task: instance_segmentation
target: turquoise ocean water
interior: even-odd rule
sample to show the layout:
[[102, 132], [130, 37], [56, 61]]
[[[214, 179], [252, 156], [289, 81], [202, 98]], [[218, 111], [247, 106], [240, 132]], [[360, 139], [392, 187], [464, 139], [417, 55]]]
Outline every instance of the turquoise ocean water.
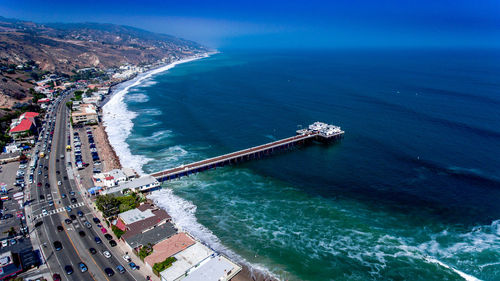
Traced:
[[323, 121], [341, 126], [347, 132], [342, 142], [332, 145], [312, 145], [266, 159], [210, 171], [165, 184], [165, 189], [155, 192], [151, 197], [171, 214], [179, 225], [215, 249], [283, 279], [300, 280], [500, 280], [500, 52], [488, 50], [428, 50], [312, 51], [226, 51], [207, 58], [178, 65], [170, 70], [144, 78], [130, 88], [133, 81], [121, 86], [105, 108], [114, 118], [107, 118], [107, 131], [124, 165], [148, 173], [275, 140], [293, 135], [298, 126]]

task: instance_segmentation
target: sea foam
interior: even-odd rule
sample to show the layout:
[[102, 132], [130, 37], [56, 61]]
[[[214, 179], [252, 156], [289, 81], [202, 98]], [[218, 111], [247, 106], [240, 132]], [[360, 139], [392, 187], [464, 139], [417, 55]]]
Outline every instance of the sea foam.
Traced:
[[131, 81], [126, 82], [127, 85], [123, 88], [119, 88], [109, 101], [103, 106], [103, 123], [110, 143], [113, 147], [123, 166], [133, 168], [138, 174], [144, 174], [142, 167], [153, 159], [140, 155], [132, 154], [126, 140], [129, 136], [134, 125], [133, 119], [137, 117], [137, 113], [128, 109], [124, 99], [131, 89], [149, 81], [152, 76], [168, 70], [179, 64], [184, 63], [203, 58], [208, 57], [209, 53], [202, 56], [191, 57], [171, 63], [167, 65], [147, 72], [139, 75]]

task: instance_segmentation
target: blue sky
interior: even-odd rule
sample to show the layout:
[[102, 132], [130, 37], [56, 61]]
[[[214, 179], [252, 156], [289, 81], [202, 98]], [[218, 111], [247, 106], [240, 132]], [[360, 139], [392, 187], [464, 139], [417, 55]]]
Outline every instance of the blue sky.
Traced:
[[290, 0], [286, 1], [258, 0], [210, 1], [176, 0], [108, 1], [104, 0], [74, 1], [39, 1], [1, 0], [0, 5], [0, 16], [43, 22], [96, 22], [124, 24], [194, 40], [215, 48], [258, 48], [271, 47], [275, 48], [398, 47], [500, 47], [500, 0], [412, 0], [358, 0], [320, 1], [314, 0], [304, 1]]

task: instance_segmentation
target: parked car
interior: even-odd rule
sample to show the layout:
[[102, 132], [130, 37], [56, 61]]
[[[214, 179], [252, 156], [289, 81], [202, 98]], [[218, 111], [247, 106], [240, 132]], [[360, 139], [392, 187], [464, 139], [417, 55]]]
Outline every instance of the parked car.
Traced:
[[123, 258], [126, 262], [131, 262], [131, 259], [129, 255], [124, 255]]
[[71, 224], [72, 222], [73, 221], [69, 219], [65, 219], [65, 223], [67, 224]]
[[111, 240], [114, 238], [109, 234], [105, 234], [104, 236], [107, 240]]
[[98, 237], [97, 236], [94, 238], [96, 243], [99, 244], [103, 243], [102, 242], [102, 240]]
[[111, 253], [108, 251], [104, 251], [103, 254], [106, 258], [111, 258]]
[[118, 265], [116, 268], [118, 271], [119, 272], [122, 274], [125, 273], [125, 269], [122, 265]]
[[64, 228], [60, 225], [57, 226], [57, 231], [60, 232], [64, 231]]
[[76, 203], [77, 201], [77, 199], [75, 198], [71, 198], [70, 201], [72, 203]]
[[90, 228], [93, 226], [87, 221], [84, 223], [85, 227]]
[[95, 216], [92, 220], [95, 222], [93, 223], [99, 224], [100, 222], [101, 221], [97, 218]]
[[112, 247], [118, 246], [117, 245], [117, 244], [115, 240], [110, 240], [109, 243], [111, 246]]
[[131, 262], [128, 264], [129, 266], [132, 270], [136, 270], [137, 269], [137, 265], [133, 262]]

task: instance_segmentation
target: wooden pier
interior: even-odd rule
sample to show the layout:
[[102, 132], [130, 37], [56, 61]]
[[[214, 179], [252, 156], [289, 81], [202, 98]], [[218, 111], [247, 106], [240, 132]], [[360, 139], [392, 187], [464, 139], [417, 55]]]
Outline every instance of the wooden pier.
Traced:
[[320, 130], [298, 130], [296, 136], [291, 137], [254, 147], [211, 158], [185, 165], [184, 165], [158, 172], [152, 173], [151, 176], [155, 177], [158, 181], [162, 182], [201, 172], [219, 167], [223, 167], [227, 165], [231, 165], [255, 159], [259, 159], [270, 155], [275, 152], [288, 150], [298, 145], [302, 145], [307, 142], [315, 140], [321, 142], [329, 142], [339, 140], [345, 132], [339, 129], [326, 135], [325, 132]]

